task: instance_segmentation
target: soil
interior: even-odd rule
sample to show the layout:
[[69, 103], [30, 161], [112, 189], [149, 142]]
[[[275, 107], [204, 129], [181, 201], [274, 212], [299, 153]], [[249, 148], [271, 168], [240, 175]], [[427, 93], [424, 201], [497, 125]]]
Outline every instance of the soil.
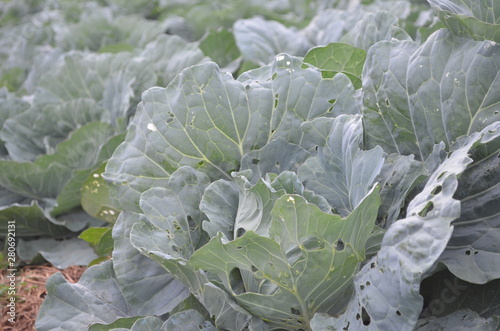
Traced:
[[61, 272], [68, 281], [74, 283], [78, 281], [86, 267], [78, 266], [72, 266], [63, 270], [59, 270], [49, 264], [43, 265], [28, 265], [23, 267], [19, 267], [16, 276], [16, 290], [15, 297], [16, 311], [15, 324], [9, 323], [8, 307], [6, 306], [12, 296], [8, 292], [10, 279], [6, 277], [10, 273], [4, 269], [0, 275], [0, 305], [2, 312], [0, 323], [0, 330], [7, 331], [30, 331], [35, 330], [34, 326], [39, 309], [47, 293], [46, 291], [45, 284], [48, 277], [57, 272]]

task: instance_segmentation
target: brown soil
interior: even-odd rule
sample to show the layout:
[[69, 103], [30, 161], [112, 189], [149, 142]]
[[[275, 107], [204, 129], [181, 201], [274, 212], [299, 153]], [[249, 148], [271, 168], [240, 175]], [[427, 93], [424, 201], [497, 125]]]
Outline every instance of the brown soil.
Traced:
[[48, 277], [55, 273], [60, 271], [67, 280], [74, 283], [78, 281], [86, 267], [79, 266], [72, 266], [63, 270], [59, 270], [49, 264], [43, 265], [30, 265], [18, 268], [16, 280], [16, 291], [15, 295], [16, 311], [15, 324], [11, 324], [8, 320], [10, 317], [7, 313], [9, 308], [5, 305], [9, 302], [11, 296], [7, 291], [8, 286], [10, 279], [6, 277], [9, 273], [4, 269], [0, 275], [0, 305], [2, 312], [0, 323], [0, 330], [7, 331], [30, 331], [35, 330], [34, 326], [39, 309], [46, 295], [45, 283]]

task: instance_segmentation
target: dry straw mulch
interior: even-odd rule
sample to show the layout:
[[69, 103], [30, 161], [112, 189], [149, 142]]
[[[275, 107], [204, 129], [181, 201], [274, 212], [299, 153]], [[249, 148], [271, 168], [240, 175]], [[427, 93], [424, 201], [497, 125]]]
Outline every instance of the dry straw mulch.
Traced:
[[[0, 324], [0, 330], [7, 331], [30, 331], [35, 330], [34, 326], [39, 309], [46, 295], [45, 283], [48, 277], [55, 273], [60, 271], [67, 280], [74, 283], [78, 281], [81, 275], [86, 268], [81, 266], [72, 266], [63, 270], [59, 270], [48, 264], [43, 265], [29, 265], [18, 268], [16, 280], [16, 313], [15, 324], [12, 324], [7, 320], [11, 317], [7, 314], [8, 310], [7, 304], [10, 297], [6, 290], [0, 297], [0, 305], [2, 312]], [[7, 270], [2, 270], [0, 277], [0, 285], [4, 288], [10, 281]]]

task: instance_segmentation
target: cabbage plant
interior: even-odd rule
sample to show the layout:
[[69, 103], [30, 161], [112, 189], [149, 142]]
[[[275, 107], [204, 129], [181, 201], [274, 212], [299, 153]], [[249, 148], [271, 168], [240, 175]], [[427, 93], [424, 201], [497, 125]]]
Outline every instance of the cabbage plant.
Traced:
[[[37, 320], [37, 330], [430, 330], [443, 329], [494, 330], [500, 328], [498, 293], [500, 273], [499, 219], [500, 101], [500, 50], [496, 1], [431, 0], [432, 12], [407, 1], [374, 2], [352, 7], [342, 1], [324, 2], [315, 17], [303, 27], [286, 26], [287, 21], [243, 17], [233, 23], [231, 43], [242, 55], [238, 60], [224, 59], [224, 65], [202, 59], [156, 86], [145, 89], [135, 111], [133, 98], [108, 100], [99, 87], [88, 91], [103, 97], [84, 100], [111, 132], [125, 113], [131, 116], [123, 141], [113, 150], [101, 176], [108, 184], [113, 205], [120, 213], [112, 229], [112, 258], [88, 269], [77, 284], [68, 283], [59, 273], [47, 280], [48, 293]], [[105, 86], [126, 82], [128, 86], [115, 89], [124, 93], [141, 89], [143, 73], [156, 68], [143, 62], [159, 45], [147, 44], [138, 57], [99, 55], [108, 63], [95, 74], [118, 67]], [[40, 112], [18, 102], [21, 116], [34, 116], [56, 108], [44, 108], [45, 103], [64, 101], [67, 94], [46, 88], [34, 96]], [[12, 120], [3, 125], [5, 147], [9, 152], [27, 147], [6, 139]], [[67, 141], [57, 144], [55, 155], [63, 152]], [[211, 32], [210, 38], [220, 40], [225, 32]], [[60, 138], [49, 136], [41, 149]], [[126, 104], [118, 114], [108, 107]], [[52, 78], [56, 71], [42, 77], [39, 84]], [[164, 63], [152, 55], [153, 64]], [[78, 59], [78, 52], [65, 57]], [[327, 24], [333, 18], [342, 24]]]

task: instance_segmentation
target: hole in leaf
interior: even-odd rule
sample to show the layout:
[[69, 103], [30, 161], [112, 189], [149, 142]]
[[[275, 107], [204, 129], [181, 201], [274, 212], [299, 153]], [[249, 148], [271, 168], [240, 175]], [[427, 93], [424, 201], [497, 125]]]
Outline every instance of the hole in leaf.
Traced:
[[433, 210], [434, 206], [432, 202], [433, 201], [429, 201], [426, 205], [418, 214], [418, 215], [422, 217], [426, 217], [429, 212]]
[[371, 269], [374, 269], [376, 267], [376, 263], [374, 262], [372, 262], [370, 266]]
[[175, 245], [172, 245], [171, 247], [174, 252], [179, 252], [179, 248]]
[[386, 98], [385, 101], [386, 106], [389, 107], [390, 106], [390, 102], [388, 98]]
[[348, 331], [350, 326], [350, 322], [348, 320], [347, 325], [341, 330]]
[[199, 167], [200, 166], [203, 166], [204, 162], [205, 161], [201, 161], [197, 163]]
[[271, 130], [271, 134], [274, 134], [275, 132], [275, 130]]
[[432, 195], [436, 195], [440, 193], [442, 190], [442, 186], [440, 185], [436, 187], [436, 189], [435, 187], [431, 193]]
[[492, 114], [497, 115], [500, 113], [500, 111], [496, 110], [497, 111], [493, 111], [495, 112]]
[[169, 117], [174, 117], [174, 114], [172, 112], [168, 112]]
[[170, 119], [167, 119], [166, 123], [169, 124], [173, 122], [173, 118], [168, 118]]
[[399, 317], [400, 316], [402, 315], [400, 311], [398, 311], [400, 310], [396, 311], [396, 313]]
[[239, 228], [237, 231], [237, 237], [240, 237], [244, 235], [246, 231], [245, 230], [244, 228]]
[[300, 320], [297, 320], [297, 323], [302, 324], [304, 323]]
[[336, 100], [337, 99], [330, 99], [328, 102], [331, 104], [335, 104]]
[[240, 246], [239, 246], [235, 248], [238, 250], [240, 250], [244, 248]]
[[363, 325], [367, 326], [370, 325], [371, 321], [371, 319], [369, 315], [366, 311], [364, 307], [362, 309], [362, 317]]
[[259, 164], [260, 160], [259, 159], [255, 159], [255, 157], [252, 161], [252, 164], [256, 165]]
[[363, 291], [365, 287], [362, 283], [360, 286], [361, 291], [362, 289]]
[[245, 90], [249, 90], [250, 89], [250, 85], [246, 85], [245, 88]]
[[474, 255], [476, 255], [480, 252], [476, 251], [475, 250]]
[[343, 239], [338, 239], [335, 245], [336, 251], [343, 251], [345, 247], [345, 245], [342, 240]]
[[467, 255], [471, 255], [471, 251], [470, 250], [466, 250], [465, 253]]
[[291, 309], [291, 313], [295, 315], [300, 316], [301, 314], [301, 312], [299, 308], [293, 307]]
[[445, 171], [440, 174], [439, 175], [437, 178], [438, 180], [442, 179], [447, 172]]
[[319, 146], [315, 146], [315, 151], [318, 151]]
[[187, 216], [187, 220], [190, 230], [193, 231], [197, 228], [196, 223], [193, 218], [189, 215]]
[[358, 320], [362, 317], [361, 316], [358, 312], [356, 315], [356, 319]]
[[333, 107], [329, 107], [327, 111], [327, 113], [331, 113], [333, 111]]
[[273, 80], [275, 80], [277, 77], [277, 73], [274, 73], [271, 78]]
[[252, 264], [251, 269], [252, 272], [256, 272], [259, 270], [254, 266]]

